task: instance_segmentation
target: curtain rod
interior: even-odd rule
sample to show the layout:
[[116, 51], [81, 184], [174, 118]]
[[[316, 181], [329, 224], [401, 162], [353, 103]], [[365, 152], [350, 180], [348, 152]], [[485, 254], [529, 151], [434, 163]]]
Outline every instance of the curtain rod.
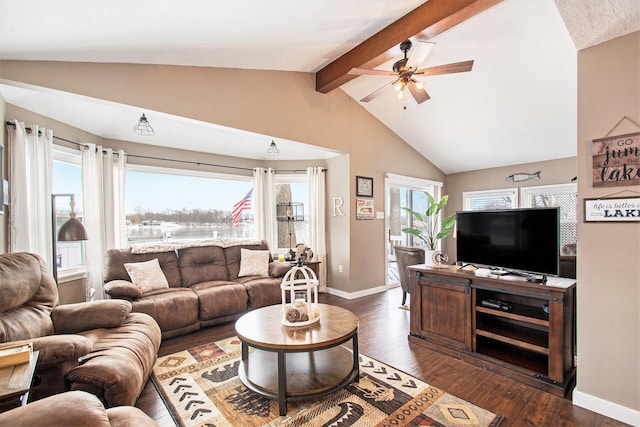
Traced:
[[[158, 157], [129, 154], [125, 154], [129, 157], [141, 158], [146, 159], [164, 161], [191, 164], [199, 166], [205, 166], [218, 167], [238, 170], [253, 171], [255, 168], [249, 168], [225, 165], [215, 164], [203, 162], [197, 162], [184, 160], [170, 159]], [[88, 145], [63, 138], [54, 135], [53, 138], [73, 144], [80, 147], [88, 148]], [[275, 170], [275, 173], [306, 173], [306, 170]], [[15, 127], [15, 123], [6, 120], [5, 125]], [[24, 127], [27, 133], [31, 133], [32, 129], [28, 127]], [[39, 131], [39, 136], [41, 136], [41, 132]]]

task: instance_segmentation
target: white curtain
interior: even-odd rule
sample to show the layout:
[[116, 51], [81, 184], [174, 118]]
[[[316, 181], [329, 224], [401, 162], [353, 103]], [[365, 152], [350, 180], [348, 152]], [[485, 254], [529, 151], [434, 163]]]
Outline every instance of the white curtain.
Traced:
[[256, 232], [256, 237], [267, 241], [272, 252], [277, 250], [277, 238], [275, 230], [276, 217], [275, 198], [275, 171], [271, 168], [255, 168], [253, 171], [253, 180], [254, 184], [252, 205], [254, 212], [254, 221]]
[[308, 221], [310, 246], [314, 253], [315, 260], [320, 261], [319, 270], [319, 291], [325, 291], [327, 286], [326, 281], [327, 277], [326, 254], [326, 228], [325, 224], [326, 212], [325, 202], [326, 198], [325, 179], [326, 174], [324, 168], [320, 167], [310, 167], [306, 169], [309, 189], [309, 199], [308, 203], [309, 209], [309, 219]]
[[[27, 125], [16, 120], [15, 127], [8, 125], [8, 145], [9, 163], [8, 178], [10, 187], [9, 192], [9, 207], [8, 248], [9, 252], [16, 252], [25, 251], [39, 254], [52, 266], [52, 230], [51, 217], [52, 169], [52, 148], [53, 132], [33, 124]], [[28, 126], [30, 132], [25, 131]]]
[[86, 293], [86, 300], [104, 299], [102, 288], [103, 282], [103, 260], [107, 249], [114, 248], [122, 248], [126, 246], [125, 218], [125, 176], [126, 154], [121, 150], [114, 154], [113, 150], [103, 148], [94, 144], [88, 144], [82, 151], [82, 178], [84, 202], [84, 224], [87, 229], [88, 239], [85, 243], [86, 255], [86, 263], [88, 274]]

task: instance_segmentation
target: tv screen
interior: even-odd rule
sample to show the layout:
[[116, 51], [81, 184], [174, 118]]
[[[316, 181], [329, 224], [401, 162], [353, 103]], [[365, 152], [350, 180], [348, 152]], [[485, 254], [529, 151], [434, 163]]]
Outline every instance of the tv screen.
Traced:
[[481, 267], [498, 268], [547, 275], [559, 275], [560, 238], [559, 233], [559, 208], [531, 208], [527, 209], [493, 210], [489, 211], [457, 211], [456, 231], [457, 261]]

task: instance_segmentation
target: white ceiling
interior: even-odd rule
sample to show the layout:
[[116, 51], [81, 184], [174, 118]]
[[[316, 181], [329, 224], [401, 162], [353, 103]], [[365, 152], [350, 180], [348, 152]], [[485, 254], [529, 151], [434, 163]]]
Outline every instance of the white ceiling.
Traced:
[[[427, 66], [474, 59], [474, 69], [468, 73], [423, 78], [432, 99], [418, 106], [411, 98], [399, 103], [388, 93], [362, 106], [446, 173], [573, 156], [576, 152], [576, 50], [640, 29], [640, 2], [634, 0], [506, 0], [433, 39], [438, 45], [422, 65]], [[3, 13], [0, 17], [0, 59], [143, 63], [315, 72], [421, 4], [425, 0], [237, 0], [229, 2], [162, 0], [58, 0], [52, 3], [35, 0], [0, 0]], [[274, 138], [282, 153], [281, 160], [332, 157], [335, 153], [275, 136], [256, 134], [145, 110], [157, 136], [137, 137], [130, 131], [142, 111], [135, 107], [0, 81], [0, 92], [8, 102], [103, 137], [173, 147], [179, 135], [192, 143], [183, 148], [264, 160], [268, 143]], [[362, 76], [342, 86], [342, 90], [357, 100], [386, 83], [385, 77]], [[390, 69], [390, 63], [379, 68]]]

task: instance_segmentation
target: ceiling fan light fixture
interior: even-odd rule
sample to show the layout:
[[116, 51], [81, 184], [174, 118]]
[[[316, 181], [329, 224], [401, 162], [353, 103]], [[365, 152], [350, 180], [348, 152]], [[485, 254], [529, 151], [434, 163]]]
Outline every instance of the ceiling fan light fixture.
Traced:
[[397, 100], [402, 100], [404, 97], [404, 88], [403, 86], [402, 90], [398, 91], [397, 96]]
[[151, 136], [155, 135], [154, 130], [149, 123], [144, 113], [143, 113], [137, 124], [133, 128], [134, 133], [144, 136]]
[[279, 156], [280, 154], [280, 150], [278, 149], [274, 140], [272, 140], [266, 152], [267, 155], [270, 156]]
[[398, 82], [393, 85], [394, 90], [397, 92], [401, 92], [404, 88], [404, 84], [400, 79]]
[[424, 85], [421, 81], [413, 80], [414, 86], [415, 84], [416, 89], [420, 90], [424, 89]]

